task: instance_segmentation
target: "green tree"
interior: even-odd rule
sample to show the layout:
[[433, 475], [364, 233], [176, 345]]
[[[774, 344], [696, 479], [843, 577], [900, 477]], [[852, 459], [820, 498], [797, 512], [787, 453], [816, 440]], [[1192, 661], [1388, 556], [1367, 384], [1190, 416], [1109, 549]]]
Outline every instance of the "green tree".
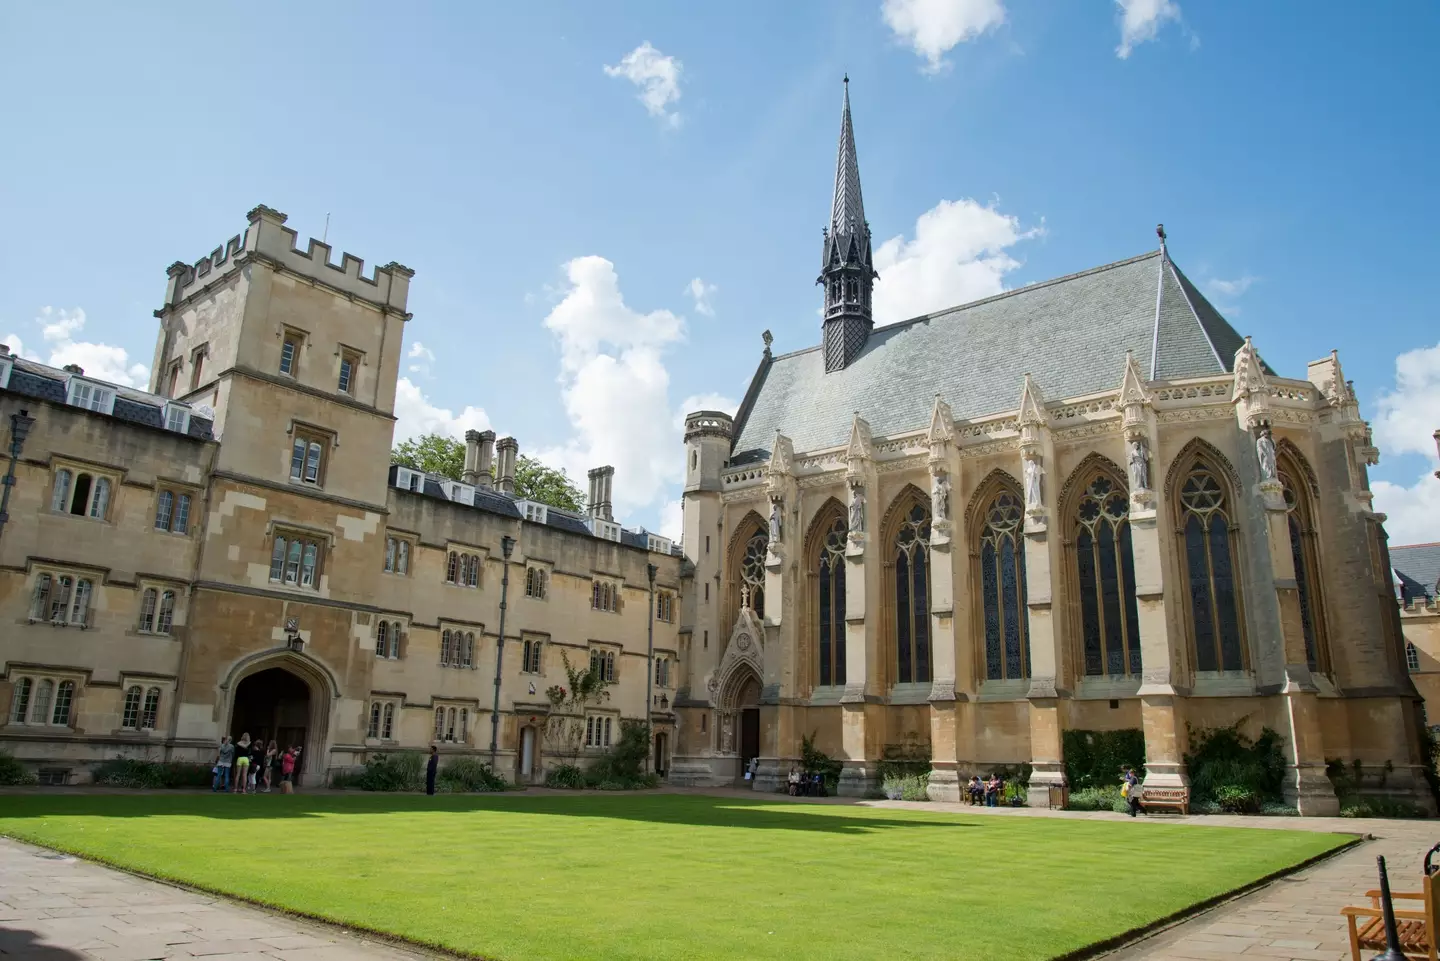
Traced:
[[[516, 462], [516, 497], [576, 512], [584, 512], [584, 497], [580, 490], [563, 471], [550, 467], [532, 456], [521, 455]], [[392, 462], [401, 466], [458, 480], [464, 471], [465, 443], [443, 435], [433, 433], [400, 442], [392, 451]]]

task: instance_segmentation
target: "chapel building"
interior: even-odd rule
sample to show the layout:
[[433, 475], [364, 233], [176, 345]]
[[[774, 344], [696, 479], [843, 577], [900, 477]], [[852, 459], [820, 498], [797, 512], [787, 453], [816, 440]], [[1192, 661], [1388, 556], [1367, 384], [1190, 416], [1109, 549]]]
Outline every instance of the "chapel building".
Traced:
[[[0, 540], [0, 744], [54, 784], [86, 781], [97, 763], [117, 757], [212, 762], [221, 736], [242, 734], [299, 746], [307, 784], [356, 767], [377, 752], [408, 749], [478, 757], [520, 784], [539, 780], [548, 766], [601, 754], [618, 740], [622, 718], [653, 722], [656, 769], [665, 772], [674, 736], [682, 557], [667, 538], [621, 528], [612, 515], [613, 467], [591, 470], [588, 510], [583, 515], [521, 499], [514, 493], [518, 442], [471, 430], [462, 477], [437, 477], [391, 465], [395, 396], [412, 271], [395, 262], [366, 273], [348, 252], [334, 265], [327, 245], [314, 240], [302, 251], [284, 215], [263, 205], [250, 212], [247, 230], [191, 265], [170, 266], [149, 390], [133, 390], [10, 355], [0, 355], [0, 429], [23, 409], [31, 420]], [[569, 686], [566, 666], [597, 669], [610, 684], [605, 696], [557, 729], [551, 689]]]
[[1148, 786], [1184, 786], [1190, 732], [1238, 723], [1251, 737], [1270, 727], [1285, 741], [1287, 796], [1306, 814], [1337, 813], [1326, 759], [1393, 767], [1387, 788], [1432, 807], [1422, 768], [1420, 700], [1407, 672], [1382, 516], [1373, 511], [1366, 470], [1379, 456], [1333, 351], [1294, 377], [1272, 369], [1203, 296], [1171, 257], [1162, 227], [1156, 251], [877, 329], [871, 315], [876, 275], [846, 85], [831, 212], [820, 259], [823, 315], [819, 345], [773, 355], [768, 331], [760, 364], [736, 415], [704, 410], [687, 416], [683, 549], [694, 565], [690, 655], [684, 660], [674, 781], [727, 784], [755, 757], [757, 790], [781, 787], [806, 738], [843, 763], [842, 794], [873, 792], [883, 759], [928, 757], [932, 798], [954, 801], [969, 775], [1030, 764], [1029, 804], [1046, 805], [1063, 785], [1066, 731], [1143, 730]]

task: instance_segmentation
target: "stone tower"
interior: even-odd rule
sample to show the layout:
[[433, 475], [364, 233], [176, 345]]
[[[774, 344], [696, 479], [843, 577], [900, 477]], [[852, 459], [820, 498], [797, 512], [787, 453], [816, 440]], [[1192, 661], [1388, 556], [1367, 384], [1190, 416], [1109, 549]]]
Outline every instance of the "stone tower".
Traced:
[[863, 348], [873, 326], [872, 311], [872, 286], [878, 275], [873, 268], [871, 233], [865, 218], [846, 76], [830, 225], [823, 233], [822, 271], [816, 282], [825, 288], [823, 331], [823, 349], [826, 373], [841, 370], [850, 364]]

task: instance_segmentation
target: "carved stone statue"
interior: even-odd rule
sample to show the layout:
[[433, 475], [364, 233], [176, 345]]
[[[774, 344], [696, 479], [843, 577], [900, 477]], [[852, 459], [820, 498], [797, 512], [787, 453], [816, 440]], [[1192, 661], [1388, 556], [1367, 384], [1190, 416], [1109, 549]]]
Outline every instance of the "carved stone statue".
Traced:
[[1037, 510], [1043, 507], [1041, 492], [1041, 469], [1038, 458], [1026, 458], [1023, 463], [1023, 467], [1026, 507], [1031, 510]]
[[863, 533], [865, 529], [865, 498], [863, 485], [858, 483], [851, 486], [852, 494], [849, 515], [849, 533]]
[[932, 516], [934, 520], [948, 520], [950, 485], [947, 472], [939, 470], [933, 474], [931, 497], [932, 503]]
[[1128, 464], [1130, 484], [1132, 491], [1150, 490], [1150, 476], [1147, 444], [1143, 437], [1136, 436], [1131, 438], [1129, 442]]
[[782, 539], [782, 501], [777, 498], [773, 500], [769, 520], [769, 544], [778, 545]]
[[1278, 480], [1275, 446], [1269, 428], [1261, 428], [1256, 438], [1256, 451], [1259, 464], [1262, 483]]

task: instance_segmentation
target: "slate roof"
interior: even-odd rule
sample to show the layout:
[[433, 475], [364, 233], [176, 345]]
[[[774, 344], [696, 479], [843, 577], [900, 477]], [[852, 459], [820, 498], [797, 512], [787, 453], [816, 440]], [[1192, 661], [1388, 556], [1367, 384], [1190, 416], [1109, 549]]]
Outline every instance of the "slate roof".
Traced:
[[[486, 512], [520, 520], [523, 516], [518, 505], [520, 499], [493, 488], [477, 488], [471, 506]], [[561, 508], [547, 505], [545, 526], [588, 537], [593, 536], [583, 516]], [[448, 498], [444, 485], [455, 480], [437, 474], [425, 473], [423, 493], [396, 487], [397, 465], [392, 464], [388, 469], [387, 486], [412, 495], [418, 493], [450, 503], [464, 503]], [[648, 551], [647, 533], [621, 529], [621, 543]], [[671, 553], [681, 553], [677, 546]]]
[[1031, 373], [1048, 401], [1119, 389], [1126, 351], [1132, 351], [1149, 380], [1229, 373], [1242, 338], [1173, 263], [1164, 249], [874, 330], [864, 348], [846, 369], [826, 374], [820, 346], [778, 356], [758, 370], [753, 403], [739, 413], [731, 463], [740, 464], [767, 458], [777, 429], [789, 436], [798, 452], [843, 445], [857, 410], [878, 436], [891, 435], [927, 427], [936, 394], [943, 396], [957, 418], [972, 418], [1016, 409], [1025, 372]]
[[1391, 564], [1399, 584], [1399, 591], [1403, 602], [1408, 604], [1413, 599], [1422, 598], [1428, 601], [1435, 600], [1440, 593], [1440, 542], [1390, 547]]
[[[8, 384], [8, 392], [48, 401], [61, 406], [67, 403], [67, 383], [70, 372], [11, 355], [13, 365]], [[115, 384], [86, 375], [84, 379], [107, 385], [117, 393], [111, 415], [86, 410], [91, 415], [164, 430], [164, 409], [170, 398]], [[197, 440], [208, 441], [213, 439], [213, 420], [199, 415], [193, 407], [186, 436]]]

